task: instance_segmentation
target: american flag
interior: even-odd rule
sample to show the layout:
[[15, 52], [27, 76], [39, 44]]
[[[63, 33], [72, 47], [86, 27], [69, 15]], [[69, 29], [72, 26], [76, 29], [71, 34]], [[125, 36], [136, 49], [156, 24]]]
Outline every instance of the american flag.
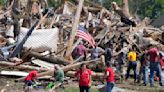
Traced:
[[82, 38], [86, 41], [93, 47], [95, 46], [95, 42], [92, 36], [88, 33], [86, 29], [80, 26], [79, 26], [77, 31], [76, 36]]

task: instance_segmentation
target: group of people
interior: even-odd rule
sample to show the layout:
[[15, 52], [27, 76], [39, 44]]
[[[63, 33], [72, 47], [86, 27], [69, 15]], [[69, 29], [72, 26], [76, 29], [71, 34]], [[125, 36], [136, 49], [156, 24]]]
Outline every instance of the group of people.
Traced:
[[[150, 68], [150, 77], [149, 75], [150, 82], [150, 86], [153, 87], [154, 85], [154, 81], [155, 75], [159, 80], [159, 85], [162, 86], [163, 86], [162, 79], [162, 74], [161, 74], [163, 63], [164, 58], [163, 57], [163, 53], [164, 52], [160, 51], [160, 48], [155, 46], [150, 45], [148, 48], [150, 49], [148, 49], [143, 51], [143, 53], [139, 56], [141, 57], [139, 57], [133, 47], [132, 49], [131, 49], [128, 54], [128, 66], [127, 70], [126, 81], [129, 77], [129, 73], [132, 68], [134, 72], [134, 82], [140, 82], [142, 73], [143, 75], [143, 85], [146, 86], [148, 82], [148, 71]], [[136, 69], [137, 67], [137, 57], [140, 59], [138, 59], [140, 62], [140, 70], [138, 76], [137, 75]]]
[[105, 55], [105, 62], [110, 61], [112, 57], [112, 50], [111, 52], [112, 45], [111, 44], [107, 44], [107, 46], [105, 46], [105, 49], [102, 48], [97, 45], [94, 46], [94, 48], [87, 50], [87, 49], [82, 41], [81, 43], [80, 41], [79, 45], [76, 46], [72, 53], [72, 57], [77, 61], [82, 62], [80, 61], [85, 61], [86, 59], [88, 54], [87, 53], [89, 52], [91, 54], [90, 57], [91, 60], [96, 59], [102, 55]]
[[[117, 62], [116, 67], [117, 70], [120, 71], [121, 76], [124, 77], [124, 74], [121, 74], [123, 72], [123, 68], [125, 64], [125, 60], [127, 60], [127, 72], [125, 76], [125, 82], [127, 81], [130, 75], [130, 70], [132, 69], [134, 73], [133, 78], [134, 76], [134, 82], [139, 83], [141, 80], [143, 74], [143, 84], [145, 87], [148, 83], [148, 71], [150, 68], [150, 77], [149, 75], [150, 82], [150, 86], [153, 87], [154, 85], [154, 78], [156, 75], [159, 79], [159, 85], [162, 86], [163, 86], [162, 79], [162, 74], [161, 74], [163, 62], [164, 59], [163, 56], [164, 53], [157, 47], [153, 46], [149, 46], [149, 48], [148, 49], [141, 52], [142, 53], [137, 53], [135, 46], [132, 46], [129, 50], [129, 52], [128, 53], [122, 52], [119, 53], [116, 59]], [[115, 73], [115, 71], [113, 71], [112, 62], [111, 64], [112, 52], [112, 46], [108, 45], [105, 49], [103, 49], [97, 46], [95, 46], [95, 48], [90, 50], [91, 54], [91, 59], [95, 59], [99, 57], [100, 55], [104, 55], [105, 57], [105, 64], [106, 66], [104, 70], [103, 69], [104, 75], [104, 77], [103, 77], [106, 82], [105, 89], [106, 91], [104, 92], [112, 92], [115, 82], [115, 77], [114, 79]], [[80, 92], [90, 92], [90, 88], [92, 83], [92, 72], [88, 67], [87, 69], [87, 65], [83, 64], [82, 64], [80, 68], [76, 71], [75, 76], [77, 79], [79, 83], [79, 88]], [[79, 62], [85, 61], [85, 60], [87, 56], [87, 52], [85, 47], [82, 42], [75, 48], [75, 50], [72, 55], [75, 55], [74, 59], [78, 59]], [[64, 78], [64, 73], [62, 69], [57, 65], [56, 64], [54, 70], [55, 82], [58, 82], [57, 86], [51, 87], [54, 88], [60, 85], [58, 84], [63, 84]], [[36, 78], [37, 71], [31, 71], [27, 77], [25, 79], [25, 83], [27, 86], [31, 86], [33, 82], [31, 81]], [[138, 75], [137, 72], [138, 61], [140, 61], [140, 67]]]
[[[134, 73], [133, 78], [134, 76], [134, 82], [136, 83], [140, 83], [143, 75], [143, 85], [146, 86], [147, 86], [148, 82], [148, 77], [149, 79], [151, 88], [152, 87], [154, 86], [154, 79], [158, 79], [160, 87], [161, 86], [163, 86], [162, 77], [162, 67], [164, 64], [164, 52], [163, 52], [160, 50], [162, 49], [157, 46], [149, 45], [147, 49], [145, 49], [139, 53], [138, 53], [135, 45], [134, 45], [129, 49], [128, 53], [124, 52], [120, 52], [117, 57], [115, 61], [117, 62], [116, 67], [117, 71], [119, 71], [120, 75], [120, 76], [124, 78], [123, 69], [123, 68], [125, 65], [125, 63], [127, 63], [127, 71], [125, 77], [125, 81], [127, 81], [130, 75], [130, 70], [132, 69]], [[103, 49], [97, 46], [89, 51], [91, 54], [91, 60], [97, 58], [101, 55], [104, 55], [105, 57], [105, 62], [108, 67], [108, 63], [111, 64], [112, 52], [112, 45], [110, 44], [108, 44], [105, 49]], [[84, 47], [82, 48], [74, 48], [77, 50], [76, 54], [80, 53], [79, 56], [80, 56], [84, 55], [84, 53], [77, 52], [79, 51], [83, 52], [84, 51], [85, 53], [85, 57], [87, 55], [86, 52], [87, 52], [86, 49], [83, 44], [81, 44], [79, 45]], [[150, 76], [148, 72], [148, 71], [150, 68]], [[138, 69], [137, 68], [138, 64], [140, 68]], [[139, 73], [137, 73], [137, 69], [138, 71], [139, 69]], [[109, 92], [111, 91], [107, 91], [105, 92]], [[80, 50], [81, 49], [82, 49], [84, 50]], [[126, 60], [127, 62], [125, 62]], [[81, 92], [83, 92], [82, 90]]]
[[[92, 74], [93, 74], [91, 70], [87, 68], [88, 67], [84, 64], [82, 64], [75, 74], [75, 78], [76, 76], [79, 83], [79, 86], [80, 92], [85, 92], [83, 91], [90, 92], [90, 88], [92, 84]], [[53, 92], [54, 89], [62, 85], [64, 81], [64, 73], [62, 69], [57, 65], [55, 65], [54, 68], [54, 79], [55, 79], [53, 83], [53, 84], [48, 85], [49, 89], [49, 92]], [[109, 62], [108, 64], [107, 62], [104, 74], [104, 79], [105, 79], [107, 83], [106, 88], [106, 92], [111, 92], [114, 86], [114, 72], [111, 67]], [[30, 91], [33, 86], [33, 85], [37, 84], [36, 77], [37, 79], [37, 72], [38, 71], [34, 70], [30, 72], [29, 73], [25, 78], [24, 81], [25, 85], [24, 86], [24, 91], [27, 92], [32, 92]]]
[[[60, 67], [59, 65], [54, 65], [54, 81], [49, 83], [48, 83], [47, 87], [49, 90], [47, 91], [51, 92], [55, 92], [53, 90], [63, 85], [64, 79], [64, 72]], [[38, 82], [36, 81], [38, 74], [36, 70], [32, 70], [34, 71], [30, 71], [28, 75], [24, 78], [24, 85], [25, 83], [24, 88], [24, 92], [33, 92], [31, 91], [33, 87], [33, 86], [38, 84]]]
[[[75, 75], [78, 79], [79, 82], [79, 86], [80, 92], [90, 92], [90, 88], [92, 83], [92, 73], [90, 69], [89, 70], [85, 64], [82, 64], [80, 68], [75, 74]], [[114, 81], [115, 83], [114, 76], [114, 72], [112, 68], [111, 67], [110, 63], [106, 63], [106, 66], [104, 70], [104, 78], [106, 82], [106, 86], [105, 87], [106, 91], [104, 92], [111, 92], [114, 86]]]

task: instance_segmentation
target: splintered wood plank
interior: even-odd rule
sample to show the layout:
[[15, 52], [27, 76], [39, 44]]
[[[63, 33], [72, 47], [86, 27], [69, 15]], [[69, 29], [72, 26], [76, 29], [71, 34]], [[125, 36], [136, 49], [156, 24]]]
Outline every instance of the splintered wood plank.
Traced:
[[54, 65], [54, 64], [46, 62], [47, 61], [38, 60], [40, 59], [34, 59], [36, 60], [32, 60], [32, 64], [33, 63], [41, 67], [49, 69], [53, 69]]
[[1, 75], [14, 76], [19, 76], [23, 77], [28, 75], [28, 73], [27, 72], [17, 71], [1, 71], [0, 73]]

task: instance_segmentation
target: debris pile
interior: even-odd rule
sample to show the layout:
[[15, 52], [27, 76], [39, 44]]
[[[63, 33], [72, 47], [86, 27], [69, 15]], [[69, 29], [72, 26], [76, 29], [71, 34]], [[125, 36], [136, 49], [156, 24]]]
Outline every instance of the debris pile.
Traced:
[[[38, 0], [23, 0], [24, 2], [21, 0], [9, 0], [1, 11], [0, 20], [1, 25], [0, 30], [1, 35], [0, 38], [0, 50], [1, 54], [0, 57], [1, 75], [7, 75], [26, 76], [28, 71], [33, 70], [39, 70], [39, 76], [47, 76], [52, 77], [53, 72], [54, 64], [59, 64], [62, 68], [66, 74], [66, 76], [73, 77], [74, 75], [74, 70], [78, 68], [82, 64], [90, 65], [93, 70], [100, 69], [100, 71], [105, 64], [105, 60], [102, 53], [99, 58], [93, 59], [92, 60], [90, 56], [91, 50], [97, 46], [105, 49], [107, 45], [112, 45], [112, 64], [114, 65], [117, 57], [122, 51], [125, 55], [133, 45], [136, 49], [138, 53], [141, 53], [143, 49], [150, 45], [157, 45], [160, 49], [164, 51], [164, 31], [160, 28], [156, 28], [150, 25], [150, 21], [147, 17], [143, 20], [131, 15], [129, 12], [128, 4], [127, 0], [123, 0], [124, 5], [121, 9], [114, 1], [111, 5], [114, 11], [108, 10], [101, 6], [91, 2], [82, 0], [79, 0], [79, 4], [67, 1], [61, 6], [56, 9], [48, 7], [46, 0], [41, 2]], [[86, 59], [79, 62], [78, 58], [75, 59], [74, 56], [70, 56], [76, 47], [80, 42], [83, 42], [87, 49], [87, 54]], [[78, 36], [77, 30], [84, 30], [91, 36], [82, 37]], [[102, 73], [95, 73], [95, 77], [99, 78], [103, 76]], [[85, 29], [79, 29], [79, 26]], [[17, 80], [23, 80], [21, 78]]]

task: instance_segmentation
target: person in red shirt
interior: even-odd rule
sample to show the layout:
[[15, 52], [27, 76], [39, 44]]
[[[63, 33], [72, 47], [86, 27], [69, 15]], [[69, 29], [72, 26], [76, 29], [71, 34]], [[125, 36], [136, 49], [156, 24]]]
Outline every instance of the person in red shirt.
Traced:
[[[25, 85], [25, 92], [26, 92], [26, 90], [29, 90], [31, 86], [35, 83], [37, 82], [35, 80], [37, 76], [37, 71], [35, 70], [31, 71], [30, 71], [28, 75], [25, 77], [24, 81]], [[28, 92], [29, 91], [27, 91], [27, 92]]]
[[106, 91], [104, 92], [112, 92], [112, 90], [114, 86], [114, 74], [113, 70], [110, 66], [110, 65], [109, 61], [107, 64], [106, 62], [105, 74], [104, 72], [104, 77], [107, 83], [106, 86]]
[[163, 86], [162, 79], [161, 69], [160, 64], [159, 55], [159, 51], [157, 47], [153, 47], [151, 46], [148, 48], [150, 48], [147, 52], [149, 63], [150, 61], [150, 86], [153, 87], [154, 85], [154, 72], [156, 72], [159, 78], [159, 85], [162, 86]]
[[78, 44], [80, 45], [77, 45], [73, 51], [72, 55], [74, 59], [75, 59], [80, 62], [85, 60], [86, 58], [87, 52], [86, 48], [83, 43], [82, 41]]
[[163, 53], [164, 52], [160, 51], [159, 55], [159, 59], [160, 63], [159, 61], [160, 64], [161, 70], [164, 65], [164, 58]]
[[80, 92], [85, 92], [83, 91], [90, 92], [91, 81], [91, 77], [92, 73], [90, 69], [87, 69], [86, 65], [84, 64], [82, 64], [80, 69], [75, 73], [75, 75], [78, 79], [79, 83]]

